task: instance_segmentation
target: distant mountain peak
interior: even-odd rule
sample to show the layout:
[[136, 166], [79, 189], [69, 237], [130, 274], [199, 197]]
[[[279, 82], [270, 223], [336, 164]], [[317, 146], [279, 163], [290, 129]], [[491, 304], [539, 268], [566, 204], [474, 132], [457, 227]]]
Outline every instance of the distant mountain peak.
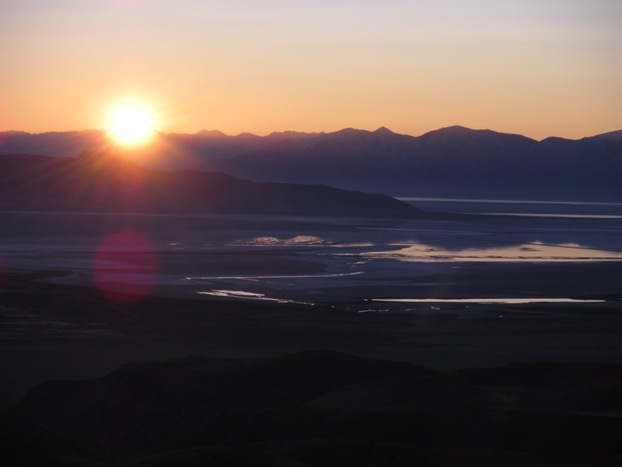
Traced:
[[365, 135], [369, 135], [371, 132], [364, 130], [352, 128], [345, 128], [340, 130], [339, 130], [328, 134], [329, 137], [334, 136], [350, 136]]
[[459, 125], [452, 125], [447, 127], [443, 127], [435, 131], [452, 132], [467, 132], [478, 131], [473, 129]]
[[522, 135], [494, 131], [487, 128], [485, 129], [473, 129], [457, 125], [446, 127], [431, 131], [421, 136], [425, 139], [438, 138], [445, 138], [462, 139], [466, 138], [470, 139], [475, 138], [480, 138], [484, 137], [489, 139], [494, 138], [511, 138], [534, 142], [537, 141]]
[[210, 137], [216, 137], [221, 138], [229, 136], [218, 130], [211, 130], [203, 129], [198, 132], [195, 134], [199, 136]]
[[316, 132], [309, 133], [291, 130], [287, 130], [285, 131], [276, 131], [269, 134], [267, 138], [278, 138], [276, 139], [285, 138], [294, 138], [298, 139], [303, 138], [308, 138], [323, 134], [325, 133], [314, 133]]
[[0, 135], [10, 136], [13, 135], [33, 135], [30, 133], [25, 131], [17, 130], [7, 130], [9, 131], [4, 131], [0, 132]]
[[491, 130], [489, 128], [481, 129], [475, 129], [466, 127], [459, 125], [453, 125], [448, 127], [444, 127], [430, 132], [428, 133], [434, 133], [457, 134], [455, 135], [462, 134], [489, 133], [500, 134], [506, 134]]
[[477, 131], [466, 127], [458, 125], [452, 125], [454, 126], [445, 127], [430, 131], [422, 135], [422, 137], [426, 137], [438, 135], [447, 136], [454, 136], [471, 134]]
[[393, 135], [396, 134], [389, 129], [383, 126], [373, 132], [374, 134], [379, 135]]
[[618, 131], [613, 131], [597, 135], [590, 137], [582, 138], [582, 140], [589, 140], [612, 141], [622, 141], [622, 130], [616, 130]]

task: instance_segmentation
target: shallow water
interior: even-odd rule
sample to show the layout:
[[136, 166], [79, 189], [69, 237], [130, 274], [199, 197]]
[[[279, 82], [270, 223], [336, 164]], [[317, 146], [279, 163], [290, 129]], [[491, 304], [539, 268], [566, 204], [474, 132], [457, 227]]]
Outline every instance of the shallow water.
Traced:
[[549, 200], [519, 200], [497, 199], [467, 199], [412, 197], [403, 197], [398, 199], [422, 208], [427, 211], [441, 212], [470, 213], [493, 215], [512, 215], [553, 218], [567, 218], [622, 219], [622, 203], [614, 202], [571, 201]]
[[458, 299], [437, 299], [433, 298], [425, 299], [416, 299], [402, 298], [400, 299], [372, 299], [369, 301], [376, 302], [411, 303], [433, 303], [438, 304], [442, 303], [451, 304], [577, 304], [600, 303], [605, 303], [607, 300], [574, 299], [566, 298], [480, 298]]
[[[226, 300], [268, 300], [280, 303], [345, 303], [353, 307], [370, 305], [368, 300], [383, 299], [395, 300], [416, 299], [488, 300], [497, 298], [564, 300], [579, 296], [608, 296], [609, 303], [622, 291], [622, 220], [610, 218], [492, 217], [454, 217], [414, 220], [393, 220], [240, 216], [121, 216], [103, 215], [7, 213], [0, 215], [0, 265], [4, 272], [64, 270], [71, 274], [49, 280], [72, 284], [93, 284], [94, 260], [103, 243], [110, 254], [104, 263], [106, 287], [125, 287], [129, 284], [151, 284], [150, 293], [155, 294]], [[521, 209], [528, 207], [536, 214], [542, 209], [602, 209], [602, 203], [528, 203], [506, 202]], [[139, 246], [109, 244], [105, 239], [127, 230], [138, 232], [145, 241]], [[139, 257], [152, 254], [157, 258], [157, 269], [144, 270]], [[483, 202], [452, 202], [455, 212]], [[619, 209], [620, 205], [611, 202], [606, 209]], [[446, 206], [453, 201], [443, 200]]]
[[583, 246], [577, 243], [563, 244], [546, 244], [539, 241], [524, 244], [507, 246], [497, 246], [494, 242], [479, 248], [469, 248], [454, 250], [433, 247], [425, 244], [413, 244], [405, 246], [399, 245], [399, 249], [391, 251], [382, 251], [365, 253], [361, 255], [370, 258], [378, 258], [393, 259], [397, 261], [418, 262], [500, 262], [504, 263], [511, 262], [521, 262], [536, 263], [551, 262], [555, 263], [568, 262], [597, 262], [622, 261], [622, 252], [607, 250], [600, 250]]
[[[68, 314], [64, 307], [73, 303], [70, 289], [58, 289], [69, 294], [52, 308], [11, 304], [11, 297], [0, 306], [0, 380], [0, 403], [14, 400], [35, 384], [49, 379], [97, 377], [128, 361], [178, 358], [186, 355], [253, 356], [321, 348], [332, 349], [447, 368], [494, 365], [525, 361], [622, 361], [619, 330], [622, 307], [622, 223], [621, 219], [522, 217], [441, 217], [407, 221], [397, 220], [239, 216], [128, 216], [37, 213], [0, 213], [0, 297], [6, 273], [44, 272], [39, 281], [92, 286], [98, 283], [123, 294], [139, 285], [147, 296], [193, 298], [193, 302], [161, 299], [139, 303], [140, 314], [113, 303], [90, 319], [94, 302], [82, 298]], [[104, 242], [107, 238], [128, 230], [140, 234], [146, 240], [132, 245]]]

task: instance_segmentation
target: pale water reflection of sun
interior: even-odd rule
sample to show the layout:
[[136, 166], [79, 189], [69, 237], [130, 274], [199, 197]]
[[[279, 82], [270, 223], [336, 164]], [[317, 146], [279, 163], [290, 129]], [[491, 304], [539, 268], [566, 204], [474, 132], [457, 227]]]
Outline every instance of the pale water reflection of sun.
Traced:
[[153, 113], [139, 103], [127, 102], [118, 105], [112, 109], [109, 115], [107, 123], [107, 130], [109, 135], [115, 142], [124, 146], [135, 146], [145, 144], [152, 137], [155, 130], [155, 119]]

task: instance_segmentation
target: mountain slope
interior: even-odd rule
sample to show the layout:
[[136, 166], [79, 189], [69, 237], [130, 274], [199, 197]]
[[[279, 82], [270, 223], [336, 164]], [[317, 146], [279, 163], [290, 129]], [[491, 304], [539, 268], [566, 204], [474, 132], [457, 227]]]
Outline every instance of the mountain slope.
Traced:
[[0, 210], [37, 210], [83, 212], [205, 213], [237, 213], [299, 215], [397, 217], [418, 215], [419, 210], [387, 196], [340, 190], [324, 185], [302, 185], [256, 182], [240, 180], [224, 174], [193, 171], [159, 171], [142, 168], [123, 158], [94, 154], [86, 154], [75, 159], [25, 155], [0, 155]]
[[605, 200], [622, 199], [622, 141], [617, 132], [576, 141], [549, 139], [539, 142], [522, 136], [499, 133], [488, 130], [472, 130], [461, 127], [452, 127], [434, 131], [418, 137], [395, 134], [385, 129], [369, 132], [350, 130], [319, 136], [312, 139], [269, 147], [228, 160], [208, 163], [210, 167], [235, 175], [259, 180], [325, 182], [336, 186], [357, 189], [364, 188], [400, 195], [521, 197], [540, 196], [555, 198], [578, 198], [595, 196]]

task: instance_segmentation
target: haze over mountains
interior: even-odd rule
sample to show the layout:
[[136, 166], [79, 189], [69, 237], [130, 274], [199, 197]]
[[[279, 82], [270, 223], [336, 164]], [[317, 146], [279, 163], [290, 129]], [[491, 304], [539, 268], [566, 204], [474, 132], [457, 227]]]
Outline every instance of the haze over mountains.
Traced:
[[[522, 136], [454, 126], [430, 132], [418, 137], [396, 134], [385, 128], [374, 131], [347, 129], [331, 133], [274, 133], [264, 137], [248, 134], [229, 136], [217, 131], [202, 131], [193, 135], [173, 134], [160, 134], [144, 161], [150, 166], [167, 169], [191, 168], [207, 171], [222, 171], [233, 176], [252, 180], [297, 183], [321, 183], [343, 188], [405, 196], [534, 198], [622, 201], [622, 130], [577, 140], [553, 138], [538, 141]], [[0, 134], [0, 154], [23, 153], [57, 156], [76, 156], [86, 150], [107, 148], [106, 135], [98, 131], [34, 134], [14, 132]]]

